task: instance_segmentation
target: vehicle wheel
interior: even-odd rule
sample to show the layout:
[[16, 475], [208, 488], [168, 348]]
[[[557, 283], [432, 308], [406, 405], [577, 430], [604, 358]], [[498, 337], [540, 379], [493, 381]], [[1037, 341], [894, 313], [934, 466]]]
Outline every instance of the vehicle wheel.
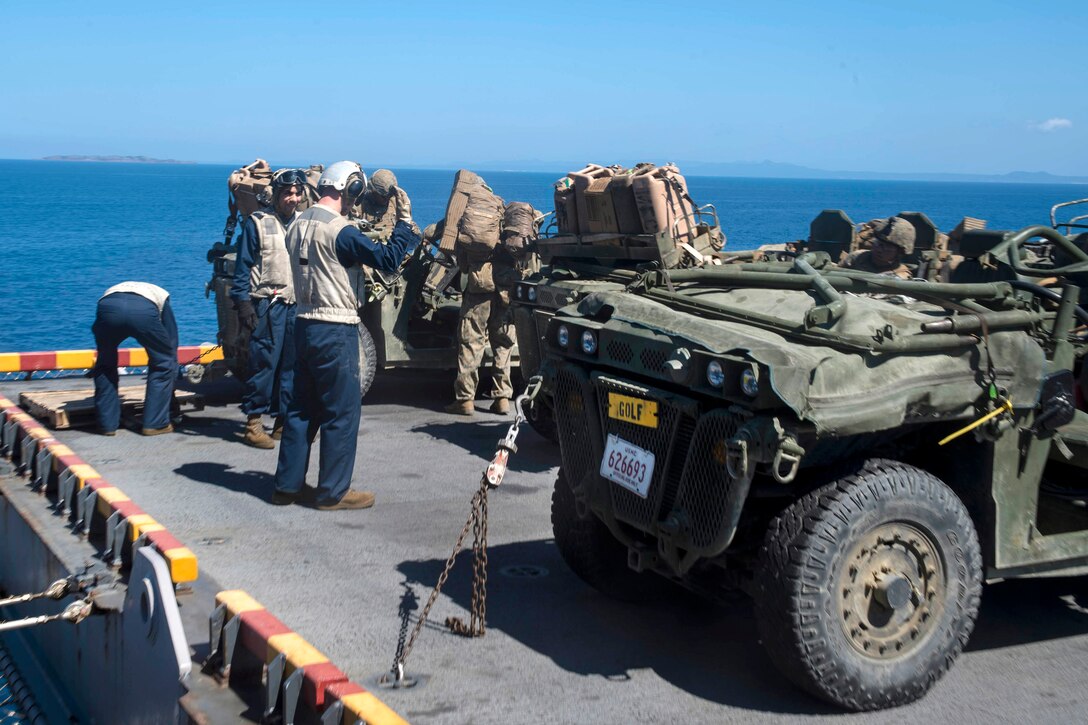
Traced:
[[579, 517], [575, 503], [575, 496], [567, 481], [561, 468], [553, 492], [551, 514], [553, 533], [557, 547], [566, 564], [585, 582], [607, 596], [624, 602], [645, 602], [659, 599], [669, 583], [664, 579], [655, 575], [637, 573], [627, 566], [627, 548], [614, 538], [604, 523], [588, 512], [585, 518]]
[[526, 411], [526, 418], [532, 428], [540, 435], [554, 444], [558, 444], [558, 432], [553, 409], [550, 401], [541, 394]]
[[358, 327], [359, 332], [361, 397], [365, 397], [371, 386], [376, 374], [378, 363], [377, 349], [371, 334], [364, 324], [360, 323]]
[[854, 710], [872, 710], [902, 705], [920, 698], [945, 672], [967, 643], [978, 611], [982, 572], [981, 553], [974, 526], [963, 503], [945, 484], [925, 471], [892, 460], [870, 460], [859, 470], [800, 498], [773, 520], [761, 548], [755, 595], [760, 634], [769, 656], [788, 677], [804, 689], [839, 706]]

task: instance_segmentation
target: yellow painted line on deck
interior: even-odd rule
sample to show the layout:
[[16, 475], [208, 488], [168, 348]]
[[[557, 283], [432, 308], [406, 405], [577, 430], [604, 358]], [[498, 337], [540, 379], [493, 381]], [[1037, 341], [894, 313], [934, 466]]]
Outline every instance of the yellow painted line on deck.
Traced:
[[0, 353], [0, 372], [21, 372], [21, 353]]
[[265, 608], [251, 596], [246, 592], [242, 590], [226, 590], [219, 592], [216, 596], [216, 604], [225, 606], [227, 610], [227, 616], [230, 618], [246, 612], [264, 610]]
[[344, 706], [342, 725], [355, 725], [356, 720], [361, 720], [369, 725], [408, 725], [407, 721], [402, 718], [370, 692], [362, 692], [344, 696], [341, 700]]
[[[133, 542], [137, 540], [141, 534], [149, 530], [160, 530], [164, 529], [154, 518], [146, 514], [135, 514], [126, 518], [129, 528], [129, 539]], [[153, 529], [154, 526], [158, 526], [158, 529]]]
[[97, 511], [106, 519], [115, 511], [110, 504], [111, 502], [131, 500], [124, 493], [114, 487], [96, 489], [98, 496], [96, 507]]
[[101, 477], [97, 470], [88, 464], [77, 464], [69, 467], [68, 469], [79, 481], [82, 486], [88, 480]]
[[186, 547], [180, 547], [161, 552], [165, 558], [170, 569], [171, 579], [174, 583], [178, 583], [194, 581], [198, 578], [198, 564], [194, 553]]
[[288, 674], [296, 669], [315, 664], [329, 662], [328, 658], [295, 631], [271, 636], [268, 640], [268, 662], [272, 661], [278, 653], [282, 653], [286, 656]]

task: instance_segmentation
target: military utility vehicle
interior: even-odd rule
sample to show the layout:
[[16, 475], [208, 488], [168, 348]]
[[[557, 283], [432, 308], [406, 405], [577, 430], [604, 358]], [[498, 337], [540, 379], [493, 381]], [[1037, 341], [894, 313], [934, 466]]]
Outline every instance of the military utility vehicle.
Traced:
[[[640, 164], [632, 169], [591, 165], [580, 171], [568, 174], [555, 184], [555, 211], [544, 223], [535, 245], [542, 267], [515, 287], [512, 302], [522, 376], [527, 379], [539, 370], [542, 357], [541, 347], [546, 326], [556, 310], [596, 291], [619, 291], [639, 277], [639, 270], [653, 268], [668, 269], [700, 265], [725, 243], [714, 205], [697, 206], [689, 197], [686, 182], [675, 167]], [[530, 424], [541, 434], [555, 442], [555, 425], [550, 400], [539, 396], [527, 412]]]
[[954, 284], [901, 279], [837, 268], [823, 252], [801, 252], [787, 261], [746, 262], [693, 269], [628, 271], [606, 290], [603, 273], [571, 295], [552, 278], [534, 292], [558, 310], [536, 308], [543, 334], [541, 370], [554, 410], [562, 462], [553, 496], [552, 519], [556, 544], [569, 566], [591, 586], [626, 600], [661, 593], [652, 572], [709, 595], [742, 589], [754, 598], [761, 639], [771, 658], [796, 685], [843, 708], [869, 711], [919, 699], [942, 675], [969, 640], [986, 580], [1088, 573], [1088, 414], [1085, 410], [1088, 317], [1076, 285], [1088, 275], [1086, 244], [1041, 225], [1016, 232], [968, 231], [960, 246], [978, 264], [958, 267]]
[[[360, 309], [360, 357], [362, 392], [365, 397], [378, 370], [398, 368], [457, 369], [460, 288], [457, 283], [459, 270], [451, 253], [436, 245], [422, 244], [415, 253], [404, 260], [396, 273], [389, 276], [365, 267], [359, 278], [358, 298], [364, 303]], [[208, 261], [213, 264], [213, 274], [206, 291], [215, 293], [220, 342], [224, 350], [223, 366], [240, 379], [246, 379], [248, 336], [239, 324], [237, 314], [228, 293], [232, 283], [237, 246], [233, 239], [235, 227], [247, 214], [270, 201], [267, 188], [272, 173], [266, 164], [262, 167], [251, 165], [233, 173], [229, 182], [231, 191], [230, 206], [224, 242], [217, 242], [208, 253]], [[363, 220], [353, 218], [354, 223], [371, 238], [381, 241], [392, 231], [374, 227]], [[316, 182], [323, 167], [312, 166], [309, 199], [301, 208], [316, 200]], [[518, 363], [516, 350], [512, 362]], [[485, 369], [489, 364], [489, 355], [485, 360]]]

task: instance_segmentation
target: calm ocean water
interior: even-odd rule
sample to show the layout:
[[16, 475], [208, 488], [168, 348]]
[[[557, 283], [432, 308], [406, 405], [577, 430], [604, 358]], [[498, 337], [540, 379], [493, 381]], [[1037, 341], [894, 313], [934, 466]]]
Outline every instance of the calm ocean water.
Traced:
[[[78, 162], [0, 161], [9, 212], [0, 216], [0, 352], [92, 348], [90, 329], [97, 299], [108, 286], [127, 279], [149, 281], [170, 290], [182, 345], [216, 341], [215, 304], [204, 296], [211, 269], [204, 255], [213, 242], [221, 240], [226, 214], [226, 179], [232, 167], [213, 165], [157, 165]], [[942, 229], [949, 230], [964, 214], [987, 219], [991, 228], [1014, 229], [1047, 221], [1052, 204], [1088, 195], [1084, 186], [964, 183], [795, 180], [689, 177], [691, 195], [701, 204], [714, 203], [729, 239], [728, 249], [742, 249], [806, 237], [809, 220], [823, 208], [843, 208], [855, 222], [909, 210], [925, 212]], [[442, 216], [452, 183], [453, 171], [397, 170], [400, 183], [412, 198], [415, 218], [422, 227]], [[541, 209], [551, 210], [551, 183], [559, 173], [486, 172], [482, 175], [505, 200], [524, 200]]]

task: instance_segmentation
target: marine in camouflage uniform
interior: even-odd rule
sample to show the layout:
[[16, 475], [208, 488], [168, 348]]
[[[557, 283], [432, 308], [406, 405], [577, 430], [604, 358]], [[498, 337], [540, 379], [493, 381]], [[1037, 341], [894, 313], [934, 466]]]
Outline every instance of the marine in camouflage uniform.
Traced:
[[419, 234], [419, 230], [412, 219], [410, 200], [406, 192], [397, 185], [397, 178], [392, 171], [385, 169], [377, 169], [370, 178], [366, 190], [353, 209], [352, 217], [366, 221], [383, 241], [389, 237], [398, 221], [403, 221], [409, 225], [414, 233]]
[[454, 402], [444, 408], [447, 412], [462, 415], [474, 415], [474, 401], [479, 381], [479, 370], [488, 345], [493, 352], [494, 386], [490, 396], [494, 399], [489, 409], [493, 413], [508, 414], [513, 393], [510, 371], [510, 362], [516, 337], [510, 305], [510, 292], [521, 273], [517, 260], [505, 240], [495, 247], [491, 259], [484, 261], [470, 261], [469, 255], [456, 251], [459, 266], [466, 281], [462, 295], [459, 332], [458, 373], [454, 386]]
[[841, 262], [842, 267], [873, 273], [893, 275], [905, 279], [913, 276], [909, 267], [902, 262], [903, 257], [913, 253], [916, 234], [913, 224], [898, 216], [871, 221], [867, 224], [872, 234], [872, 247], [851, 253]]

